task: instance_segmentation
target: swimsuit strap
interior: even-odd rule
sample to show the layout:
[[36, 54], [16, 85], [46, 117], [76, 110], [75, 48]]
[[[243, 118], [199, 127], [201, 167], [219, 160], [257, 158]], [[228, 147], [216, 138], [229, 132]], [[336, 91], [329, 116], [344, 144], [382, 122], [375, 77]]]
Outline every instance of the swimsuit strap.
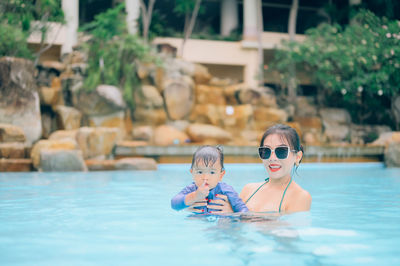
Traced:
[[292, 181], [292, 178], [290, 178], [290, 180], [287, 186], [284, 191], [280, 202], [279, 209], [279, 214], [281, 211], [281, 206], [286, 192], [288, 188]]
[[259, 192], [257, 191], [262, 188], [265, 184], [269, 182], [269, 178], [268, 178], [264, 180], [266, 181], [265, 182], [257, 188], [257, 190], [246, 200], [245, 204], [247, 204], [250, 199], [257, 193], [255, 192]]
[[[246, 200], [245, 204], [249, 203], [248, 202], [259, 190], [260, 189], [267, 183], [269, 182], [269, 178], [267, 178], [263, 184], [259, 186], [255, 192]], [[292, 181], [292, 178], [290, 178], [290, 180], [283, 193], [280, 203], [279, 208], [279, 212], [281, 212], [281, 206], [287, 190]]]

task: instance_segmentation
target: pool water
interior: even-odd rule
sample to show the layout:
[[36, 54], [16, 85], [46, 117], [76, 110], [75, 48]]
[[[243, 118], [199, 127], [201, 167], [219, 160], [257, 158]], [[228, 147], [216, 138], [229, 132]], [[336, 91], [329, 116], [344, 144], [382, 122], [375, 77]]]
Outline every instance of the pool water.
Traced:
[[[191, 181], [188, 164], [160, 165], [158, 171], [134, 171], [71, 173], [0, 173], [0, 265], [314, 265], [400, 265], [400, 168], [387, 169], [380, 163], [309, 164], [301, 165], [294, 180], [311, 193], [313, 200], [311, 211], [278, 217], [270, 217], [262, 215], [221, 217], [211, 216], [193, 216], [185, 211], [176, 212], [170, 208], [170, 199]], [[262, 181], [267, 173], [261, 164], [227, 164], [224, 182], [230, 184], [239, 192], [246, 183]]]

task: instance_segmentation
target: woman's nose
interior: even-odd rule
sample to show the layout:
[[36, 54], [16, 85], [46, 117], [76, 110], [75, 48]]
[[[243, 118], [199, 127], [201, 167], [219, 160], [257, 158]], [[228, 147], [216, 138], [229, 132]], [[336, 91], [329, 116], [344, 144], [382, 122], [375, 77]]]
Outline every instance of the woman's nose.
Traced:
[[276, 151], [271, 151], [270, 159], [277, 159], [275, 152]]

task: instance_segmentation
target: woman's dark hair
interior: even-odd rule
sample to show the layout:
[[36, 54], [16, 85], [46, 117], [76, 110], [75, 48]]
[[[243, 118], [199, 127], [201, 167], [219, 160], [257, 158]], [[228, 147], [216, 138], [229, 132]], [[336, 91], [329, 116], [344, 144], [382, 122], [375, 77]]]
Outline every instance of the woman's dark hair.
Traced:
[[224, 166], [223, 164], [224, 158], [222, 146], [214, 146], [206, 145], [198, 148], [193, 155], [192, 161], [191, 168], [195, 165], [199, 164], [199, 162], [203, 162], [206, 167], [213, 165], [218, 159], [220, 160], [221, 168], [221, 170], [224, 170]]
[[300, 138], [298, 134], [295, 129], [287, 125], [281, 124], [277, 124], [273, 126], [269, 128], [268, 128], [261, 138], [260, 147], [263, 146], [264, 140], [270, 135], [275, 134], [279, 135], [282, 139], [287, 141], [291, 149], [297, 151], [295, 152], [302, 151], [304, 155], [304, 151], [303, 147], [300, 143]]

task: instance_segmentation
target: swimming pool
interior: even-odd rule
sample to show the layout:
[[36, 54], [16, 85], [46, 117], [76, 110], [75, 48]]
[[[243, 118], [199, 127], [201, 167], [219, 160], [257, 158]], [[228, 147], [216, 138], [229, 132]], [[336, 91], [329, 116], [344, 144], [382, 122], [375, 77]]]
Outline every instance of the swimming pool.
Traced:
[[[0, 173], [0, 265], [229, 265], [377, 265], [400, 265], [400, 169], [386, 169], [381, 163], [315, 164], [310, 163], [301, 165], [295, 180], [313, 195], [312, 211], [278, 217], [261, 217], [251, 220], [245, 217], [217, 218], [213, 216], [191, 217], [187, 211], [177, 212], [170, 209], [170, 198], [191, 181], [188, 164], [174, 165], [159, 165], [159, 170], [153, 172], [137, 171], [74, 173]], [[261, 164], [227, 164], [224, 181], [230, 184], [239, 192], [245, 183], [261, 181], [266, 174]]]

